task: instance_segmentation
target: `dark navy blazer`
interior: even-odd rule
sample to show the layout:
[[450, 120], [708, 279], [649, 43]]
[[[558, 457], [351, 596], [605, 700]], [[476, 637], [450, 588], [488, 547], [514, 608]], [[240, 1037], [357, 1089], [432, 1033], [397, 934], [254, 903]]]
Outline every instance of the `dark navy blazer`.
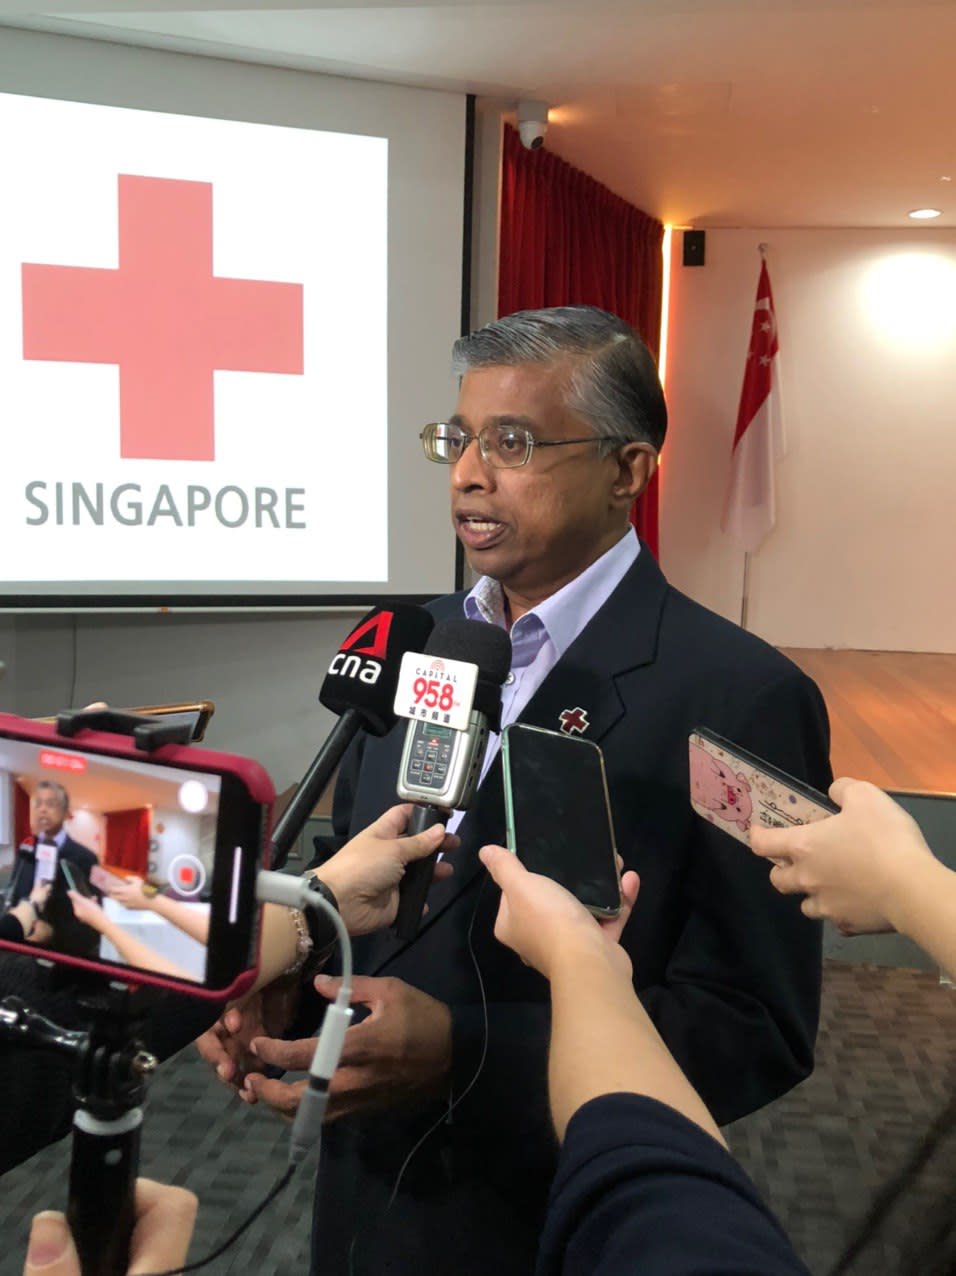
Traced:
[[[671, 588], [647, 548], [544, 681], [519, 718], [554, 730], [564, 709], [584, 708], [590, 725], [585, 735], [604, 751], [616, 836], [624, 864], [641, 874], [640, 897], [621, 941], [633, 961], [635, 986], [663, 1037], [721, 1124], [768, 1104], [812, 1070], [821, 978], [821, 927], [802, 916], [797, 898], [780, 896], [769, 884], [766, 864], [726, 834], [695, 815], [689, 804], [688, 735], [697, 725], [710, 728], [823, 791], [831, 780], [827, 714], [817, 687], [781, 653]], [[316, 1197], [313, 1270], [341, 1273], [350, 1247], [354, 1273], [530, 1273], [557, 1153], [547, 1108], [546, 1065], [549, 1017], [547, 983], [492, 937], [499, 894], [475, 854], [482, 844], [505, 840], [500, 757], [458, 830], [463, 844], [451, 857], [456, 874], [431, 888], [427, 916], [415, 941], [404, 945], [385, 933], [357, 946], [357, 972], [401, 979], [452, 1007], [454, 1052], [450, 1116], [441, 1105], [402, 1104], [379, 1115], [339, 1122], [327, 1129]], [[404, 730], [402, 723], [384, 739], [364, 739], [350, 749], [337, 786], [333, 818], [340, 838], [356, 833], [393, 804]], [[437, 1127], [411, 1159], [391, 1208], [383, 1214], [403, 1162], [415, 1143], [437, 1121]], [[461, 593], [431, 604], [438, 617], [461, 614]]]

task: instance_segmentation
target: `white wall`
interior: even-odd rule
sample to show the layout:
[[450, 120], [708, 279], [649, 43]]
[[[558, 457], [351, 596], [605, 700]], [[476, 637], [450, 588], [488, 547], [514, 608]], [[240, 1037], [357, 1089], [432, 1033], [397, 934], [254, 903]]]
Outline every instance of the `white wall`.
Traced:
[[88, 810], [75, 810], [65, 824], [66, 830], [70, 837], [95, 853], [99, 860], [104, 860], [106, 851], [106, 819], [104, 814]]
[[172, 862], [180, 855], [199, 856], [200, 846], [200, 817], [172, 808], [156, 808], [151, 810], [151, 839], [157, 843], [157, 849], [149, 855], [150, 863], [155, 862], [155, 868], [149, 868], [159, 879], [167, 879]]
[[661, 561], [673, 584], [730, 618], [739, 619], [743, 556], [719, 529], [759, 267], [758, 242], [769, 243], [768, 260], [779, 326], [789, 452], [778, 471], [778, 524], [751, 562], [749, 627], [777, 645], [956, 652], [956, 231], [917, 229], [900, 231], [838, 230], [707, 231], [705, 267], [682, 267], [680, 233], [674, 237], [667, 387], [670, 422], [662, 475]]

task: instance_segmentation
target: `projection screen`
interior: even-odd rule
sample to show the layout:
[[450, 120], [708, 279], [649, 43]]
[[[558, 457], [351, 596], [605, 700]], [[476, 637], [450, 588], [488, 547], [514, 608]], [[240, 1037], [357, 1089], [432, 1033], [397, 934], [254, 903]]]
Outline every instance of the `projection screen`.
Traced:
[[0, 216], [0, 411], [6, 442], [0, 474], [0, 589], [7, 606], [242, 605], [330, 605], [441, 593], [454, 586], [454, 541], [447, 514], [447, 474], [423, 460], [418, 437], [421, 425], [450, 411], [455, 395], [448, 354], [460, 327], [466, 107], [465, 97], [7, 29], [0, 33], [0, 123], [8, 179]]

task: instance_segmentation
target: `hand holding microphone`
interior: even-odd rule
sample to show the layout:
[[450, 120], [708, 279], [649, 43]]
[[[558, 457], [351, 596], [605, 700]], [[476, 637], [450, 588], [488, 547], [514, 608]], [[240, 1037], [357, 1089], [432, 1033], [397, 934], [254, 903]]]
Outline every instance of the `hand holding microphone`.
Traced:
[[[378, 820], [355, 836], [316, 872], [334, 893], [341, 915], [351, 936], [368, 935], [391, 924], [397, 914], [399, 886], [410, 865], [422, 857], [457, 848], [458, 839], [435, 826], [415, 836], [410, 829], [411, 808], [397, 805], [385, 812]], [[451, 864], [440, 863], [435, 866], [435, 878], [449, 877], [453, 872]]]

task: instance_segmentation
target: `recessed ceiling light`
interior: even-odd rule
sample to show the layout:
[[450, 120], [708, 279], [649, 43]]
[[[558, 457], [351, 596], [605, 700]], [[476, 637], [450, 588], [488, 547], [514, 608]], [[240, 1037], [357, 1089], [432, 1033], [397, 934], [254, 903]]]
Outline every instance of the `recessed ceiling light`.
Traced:
[[181, 784], [178, 793], [180, 806], [187, 812], [198, 814], [206, 809], [209, 794], [206, 786], [197, 780], [189, 779]]
[[911, 219], [918, 220], [926, 220], [933, 219], [941, 215], [941, 210], [934, 208], [922, 208], [913, 210], [907, 214]]
[[948, 182], [946, 183], [952, 182], [952, 175], [943, 175], [939, 178], [941, 182]]

